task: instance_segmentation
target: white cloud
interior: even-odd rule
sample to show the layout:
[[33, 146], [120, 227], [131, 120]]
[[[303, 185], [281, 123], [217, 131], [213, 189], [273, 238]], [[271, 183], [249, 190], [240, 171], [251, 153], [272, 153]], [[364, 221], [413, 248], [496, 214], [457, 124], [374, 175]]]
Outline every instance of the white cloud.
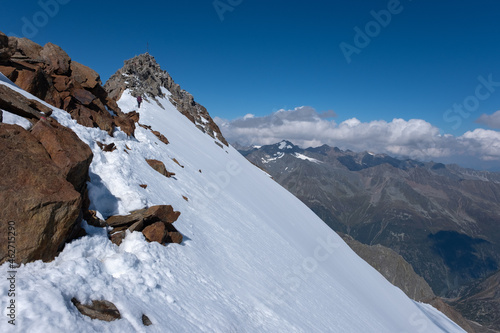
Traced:
[[335, 116], [335, 112], [319, 113], [310, 107], [301, 107], [291, 110], [280, 110], [263, 117], [245, 117], [231, 121], [215, 118], [224, 136], [231, 142], [237, 142], [243, 145], [262, 145], [271, 144], [287, 139], [302, 147], [318, 146], [324, 144], [354, 151], [369, 151], [422, 160], [434, 160], [474, 167], [491, 167], [491, 163], [486, 166], [483, 161], [500, 161], [500, 132], [492, 130], [478, 129], [466, 133], [458, 138], [448, 134], [443, 136], [437, 127], [421, 119], [394, 119], [389, 122], [382, 120], [363, 122], [355, 118], [348, 119], [340, 123], [328, 118]]
[[475, 121], [478, 123], [483, 124], [491, 128], [498, 129], [500, 129], [500, 110], [498, 111], [497, 111], [491, 115], [483, 114]]

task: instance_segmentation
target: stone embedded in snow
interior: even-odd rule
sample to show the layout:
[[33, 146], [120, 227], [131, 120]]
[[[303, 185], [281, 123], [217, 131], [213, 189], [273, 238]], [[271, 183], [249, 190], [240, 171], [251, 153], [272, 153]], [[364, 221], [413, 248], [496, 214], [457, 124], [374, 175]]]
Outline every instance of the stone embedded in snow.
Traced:
[[166, 231], [165, 224], [162, 222], [156, 222], [143, 229], [142, 232], [148, 241], [153, 242], [157, 242], [161, 244], [164, 242], [165, 238]]
[[142, 316], [142, 322], [144, 326], [148, 326], [152, 325], [152, 323], [148, 316], [147, 317], [144, 313]]
[[147, 163], [155, 170], [161, 174], [169, 178], [175, 175], [176, 174], [168, 171], [167, 171], [165, 166], [163, 162], [153, 159], [146, 159]]
[[166, 243], [174, 243], [181, 244], [183, 239], [183, 238], [182, 234], [176, 231], [168, 231], [166, 235], [165, 242]]
[[162, 142], [166, 144], [169, 144], [169, 141], [168, 140], [164, 135], [157, 131], [153, 130], [151, 130], [154, 135]]
[[96, 144], [105, 152], [111, 152], [117, 149], [114, 143], [106, 144], [104, 144], [98, 141], [96, 141]]
[[180, 212], [174, 211], [171, 205], [159, 205], [131, 212], [131, 214], [123, 216], [118, 215], [109, 217], [107, 220], [108, 225], [114, 228], [110, 236], [111, 241], [119, 246], [126, 234], [124, 230], [132, 231], [142, 231], [149, 241], [156, 241], [162, 244], [167, 243], [182, 243], [182, 236], [172, 224], [179, 218]]
[[119, 311], [114, 304], [108, 301], [104, 300], [92, 300], [92, 304], [87, 305], [80, 302], [75, 298], [72, 298], [71, 301], [79, 311], [82, 314], [91, 318], [109, 322], [114, 320], [121, 319], [121, 315]]

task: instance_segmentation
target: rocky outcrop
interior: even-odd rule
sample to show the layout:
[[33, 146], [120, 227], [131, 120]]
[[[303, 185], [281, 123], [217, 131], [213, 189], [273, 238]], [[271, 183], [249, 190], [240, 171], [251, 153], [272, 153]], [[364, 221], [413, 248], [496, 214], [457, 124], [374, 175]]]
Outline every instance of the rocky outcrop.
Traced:
[[43, 47], [25, 38], [8, 37], [7, 47], [3, 33], [0, 37], [0, 49], [5, 50], [0, 57], [0, 71], [18, 86], [50, 104], [58, 108], [66, 110], [79, 124], [89, 127], [98, 127], [112, 135], [115, 128], [118, 127], [128, 135], [133, 137], [135, 129], [134, 117], [123, 114], [115, 101], [109, 98], [107, 93], [102, 86], [99, 75], [91, 69], [72, 60], [59, 46], [49, 43]]
[[87, 305], [82, 303], [75, 298], [72, 298], [71, 301], [80, 313], [91, 318], [91, 319], [95, 319], [109, 322], [114, 320], [121, 319], [121, 315], [119, 311], [115, 305], [111, 302], [104, 300], [92, 300], [92, 303]]
[[124, 67], [119, 70], [108, 80], [104, 86], [110, 97], [116, 101], [119, 100], [122, 94], [126, 89], [130, 89], [133, 96], [141, 96], [147, 99], [151, 99], [161, 105], [157, 97], [164, 97], [166, 96], [162, 88], [166, 88], [171, 94], [169, 98], [172, 103], [178, 110], [195, 124], [201, 130], [215, 139], [216, 138], [227, 146], [227, 142], [221, 133], [219, 128], [207, 112], [206, 108], [194, 101], [193, 96], [176, 84], [168, 73], [160, 68], [154, 57], [146, 53], [124, 61]]
[[114, 244], [120, 245], [126, 234], [127, 230], [131, 232], [136, 231], [142, 232], [148, 241], [155, 241], [162, 244], [171, 243], [182, 243], [182, 236], [173, 225], [180, 215], [180, 212], [174, 211], [171, 205], [159, 205], [134, 211], [128, 215], [124, 216], [117, 215], [109, 217], [105, 222], [113, 229], [110, 234], [110, 238]]
[[[8, 227], [8, 222], [12, 221], [17, 233], [15, 262], [22, 263], [38, 260], [50, 261], [63, 247], [79, 224], [82, 205], [82, 196], [66, 178], [42, 144], [31, 134], [20, 126], [1, 123], [0, 128], [0, 154], [2, 158], [0, 165], [0, 204], [2, 208], [0, 212], [0, 234], [2, 238], [1, 243], [7, 245]], [[0, 249], [0, 263], [6, 262], [8, 255], [6, 246], [5, 246]]]

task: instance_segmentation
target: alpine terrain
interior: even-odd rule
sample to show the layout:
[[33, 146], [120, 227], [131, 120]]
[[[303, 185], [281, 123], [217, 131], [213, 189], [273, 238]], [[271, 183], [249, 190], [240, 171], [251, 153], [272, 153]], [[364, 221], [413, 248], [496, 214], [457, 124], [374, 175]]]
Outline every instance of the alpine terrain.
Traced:
[[[42, 47], [30, 41], [0, 34], [0, 105], [3, 117], [0, 126], [0, 174], [0, 234], [2, 238], [0, 280], [1, 332], [427, 332], [465, 332], [433, 306], [412, 300], [352, 251], [341, 238], [310, 209], [225, 142], [207, 111], [176, 84], [148, 53], [125, 62], [125, 66], [104, 87], [97, 73], [84, 65], [76, 63], [60, 48], [50, 43]], [[479, 246], [487, 257], [489, 242], [478, 243], [475, 236], [472, 246]], [[140, 93], [143, 101], [139, 108], [136, 98]], [[7, 243], [15, 247], [16, 252], [8, 251]]]
[[408, 271], [387, 258], [392, 256], [390, 249], [403, 257], [412, 267], [430, 286], [434, 294], [450, 299], [446, 300], [468, 319], [499, 331], [500, 297], [493, 286], [498, 286], [498, 274], [500, 266], [500, 173], [464, 169], [458, 166], [431, 162], [424, 163], [414, 160], [402, 160], [386, 155], [367, 152], [357, 153], [327, 146], [303, 149], [286, 140], [276, 144], [259, 147], [239, 147], [240, 151], [253, 163], [265, 170], [280, 184], [294, 194], [320, 217], [334, 230], [347, 235], [345, 239], [362, 257], [376, 267], [384, 267], [385, 262], [394, 264], [385, 267], [386, 277], [404, 290], [414, 299], [429, 300], [428, 288], [418, 279], [407, 276]]

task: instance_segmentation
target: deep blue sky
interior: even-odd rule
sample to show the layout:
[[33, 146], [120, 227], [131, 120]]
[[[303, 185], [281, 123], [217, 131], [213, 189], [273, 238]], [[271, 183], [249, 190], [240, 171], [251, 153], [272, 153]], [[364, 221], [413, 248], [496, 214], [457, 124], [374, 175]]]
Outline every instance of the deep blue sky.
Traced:
[[[230, 119], [241, 117], [248, 113], [263, 116], [282, 108], [289, 109], [304, 105], [310, 106], [319, 111], [333, 110], [338, 114], [337, 122], [354, 117], [362, 121], [420, 118], [428, 121], [445, 133], [459, 135], [480, 125], [473, 122], [483, 113], [491, 114], [500, 109], [500, 88], [480, 104], [478, 110], [456, 128], [451, 128], [454, 123], [443, 121], [443, 113], [455, 103], [461, 103], [467, 96], [474, 95], [478, 76], [491, 76], [500, 83], [500, 2], [494, 0], [482, 1], [448, 1], [402, 0], [398, 8], [402, 8], [359, 54], [353, 55], [349, 65], [339, 47], [341, 41], [354, 45], [355, 27], [363, 29], [373, 18], [369, 11], [387, 9], [389, 1], [283, 1], [221, 0], [221, 2], [237, 4], [232, 11], [226, 11], [222, 22], [211, 0], [171, 1], [95, 1], [59, 0], [68, 4], [60, 5], [58, 13], [29, 37], [39, 44], [50, 42], [60, 45], [73, 59], [98, 71], [104, 81], [123, 65], [123, 61], [145, 51], [148, 41], [150, 52], [183, 88], [192, 93], [197, 101], [207, 107], [212, 116]], [[38, 1], [10, 1], [2, 3], [0, 30], [7, 34], [22, 36], [26, 20], [35, 23], [43, 8]], [[57, 0], [44, 0], [40, 3], [50, 3]]]

